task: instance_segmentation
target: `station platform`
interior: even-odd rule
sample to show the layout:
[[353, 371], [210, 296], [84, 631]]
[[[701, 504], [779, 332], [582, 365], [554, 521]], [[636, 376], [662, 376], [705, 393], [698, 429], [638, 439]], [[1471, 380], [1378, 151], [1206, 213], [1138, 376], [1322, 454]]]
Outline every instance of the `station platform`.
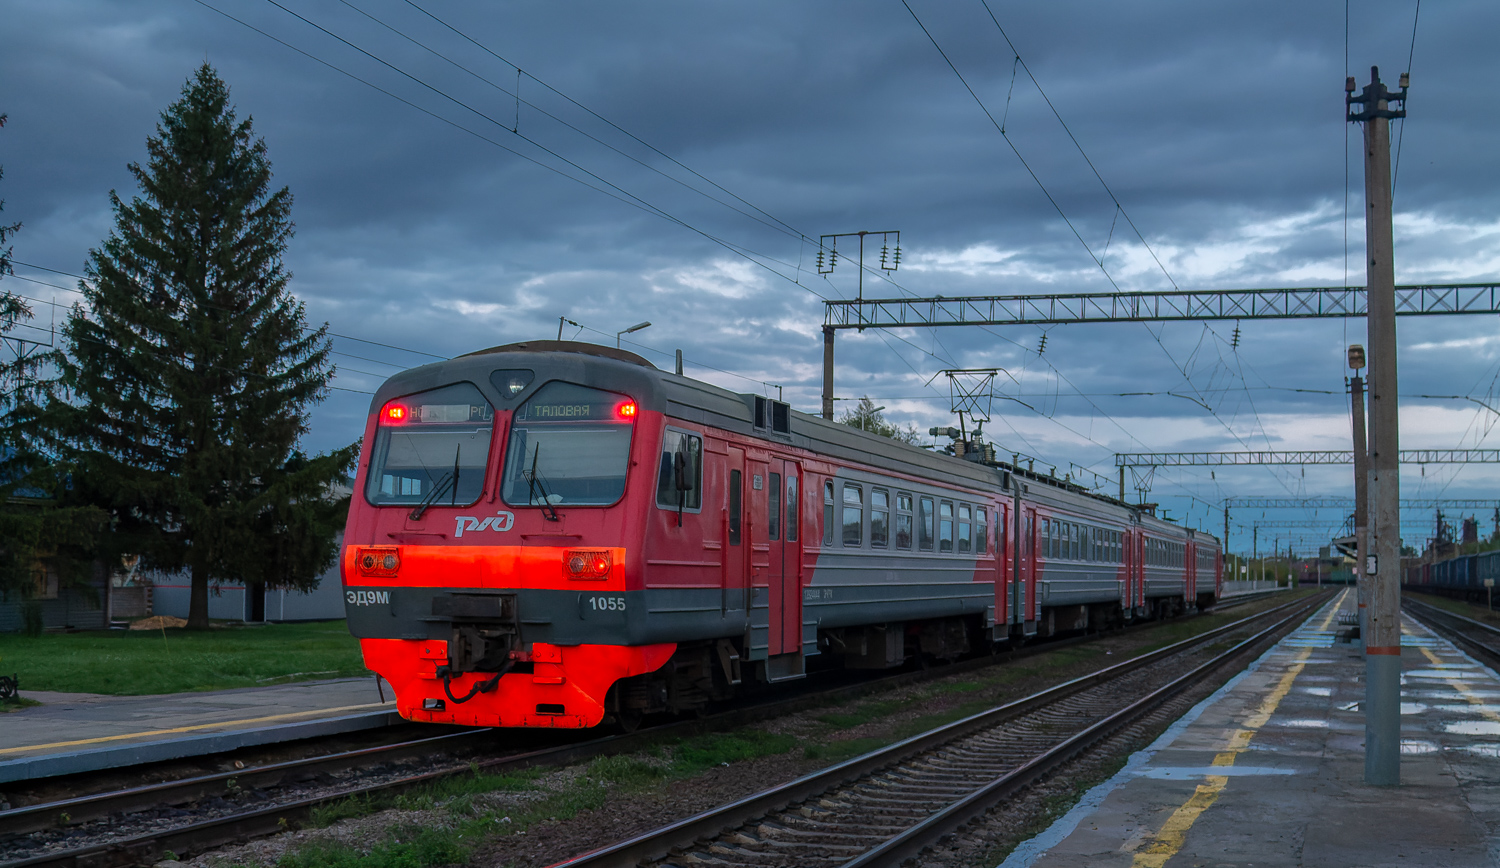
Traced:
[[1401, 786], [1374, 787], [1364, 784], [1363, 654], [1360, 645], [1337, 641], [1338, 612], [1355, 612], [1354, 592], [1347, 590], [1225, 686], [1191, 710], [1108, 781], [1089, 791], [1075, 808], [1011, 853], [1001, 868], [1053, 868], [1230, 866], [1343, 868], [1385, 866], [1496, 866], [1500, 859], [1500, 676], [1409, 618], [1403, 618], [1402, 661]]
[[0, 783], [218, 753], [241, 748], [385, 726], [400, 722], [389, 688], [382, 692], [372, 678], [338, 679], [219, 691], [125, 697], [28, 691], [26, 696], [44, 704], [0, 715]]

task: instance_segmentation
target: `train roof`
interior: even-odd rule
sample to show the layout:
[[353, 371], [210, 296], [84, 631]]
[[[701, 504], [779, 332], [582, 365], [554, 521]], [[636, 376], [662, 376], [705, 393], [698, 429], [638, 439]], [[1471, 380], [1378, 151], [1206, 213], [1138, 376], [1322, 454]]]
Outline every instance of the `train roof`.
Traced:
[[[680, 420], [793, 446], [834, 458], [871, 464], [918, 477], [938, 478], [1000, 492], [1023, 486], [1030, 498], [1061, 507], [1103, 512], [1121, 521], [1136, 521], [1166, 535], [1214, 537], [1169, 523], [1125, 502], [1083, 490], [1079, 486], [1012, 466], [971, 461], [907, 444], [794, 410], [763, 396], [735, 392], [658, 368], [643, 357], [629, 351], [581, 342], [541, 340], [496, 346], [398, 373], [381, 385], [372, 401], [372, 413], [394, 398], [463, 381], [475, 384], [498, 409], [514, 409], [548, 381], [563, 380], [627, 394], [643, 408]], [[512, 396], [504, 394], [490, 381], [492, 372], [529, 369], [536, 377], [524, 390]]]

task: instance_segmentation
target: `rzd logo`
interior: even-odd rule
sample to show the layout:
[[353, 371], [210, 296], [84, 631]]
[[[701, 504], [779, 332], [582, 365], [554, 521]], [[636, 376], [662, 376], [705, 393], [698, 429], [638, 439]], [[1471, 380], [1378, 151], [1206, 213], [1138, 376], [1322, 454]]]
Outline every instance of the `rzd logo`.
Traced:
[[495, 515], [481, 519], [473, 516], [456, 516], [455, 538], [462, 537], [466, 531], [473, 532], [492, 530], [503, 532], [510, 530], [513, 524], [514, 517], [512, 512], [502, 510]]
[[347, 590], [346, 595], [346, 600], [348, 604], [361, 606], [383, 604], [389, 604], [390, 600], [388, 591]]

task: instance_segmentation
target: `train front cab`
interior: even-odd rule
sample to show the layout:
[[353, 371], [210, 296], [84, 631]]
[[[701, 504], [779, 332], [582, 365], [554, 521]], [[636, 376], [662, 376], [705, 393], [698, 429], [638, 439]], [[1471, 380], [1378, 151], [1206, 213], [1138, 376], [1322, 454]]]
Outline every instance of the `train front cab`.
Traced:
[[[643, 518], [654, 492], [649, 484], [626, 485], [630, 466], [656, 466], [661, 417], [634, 396], [653, 397], [648, 378], [580, 356], [548, 371], [536, 357], [518, 359], [516, 368], [470, 359], [418, 369], [389, 381], [376, 396], [357, 476], [341, 564], [350, 629], [360, 642], [367, 666], [393, 686], [399, 712], [407, 719], [461, 724], [542, 727], [592, 727], [604, 721], [617, 682], [663, 668], [677, 644], [648, 636], [641, 597]], [[602, 390], [579, 382], [610, 384]]]

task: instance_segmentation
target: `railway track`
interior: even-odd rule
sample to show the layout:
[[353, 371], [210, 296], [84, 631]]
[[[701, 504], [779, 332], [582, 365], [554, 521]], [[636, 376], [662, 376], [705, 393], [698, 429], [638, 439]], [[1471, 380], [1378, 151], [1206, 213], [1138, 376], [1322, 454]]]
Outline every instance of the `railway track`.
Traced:
[[1431, 627], [1435, 628], [1443, 635], [1458, 642], [1490, 663], [1500, 663], [1500, 629], [1484, 623], [1403, 595], [1401, 607]]
[[[840, 867], [898, 866], [1092, 746], [1144, 716], [1230, 662], [1264, 648], [1328, 600], [1318, 595], [1251, 617], [882, 749], [624, 842], [558, 864], [553, 868], [676, 868], [686, 865]], [[1221, 653], [1214, 652], [1215, 641], [1249, 628], [1257, 631]]]
[[[0, 868], [118, 868], [151, 863], [170, 851], [182, 857], [303, 824], [318, 808], [349, 797], [395, 794], [455, 773], [511, 771], [529, 767], [562, 765], [602, 755], [634, 751], [661, 737], [733, 728], [832, 701], [851, 699], [909, 684], [993, 665], [1100, 638], [1093, 635], [1060, 640], [928, 670], [908, 672], [759, 703], [701, 720], [672, 723], [629, 734], [568, 741], [531, 750], [497, 749], [495, 730], [466, 730], [316, 755], [45, 801], [0, 812]], [[1247, 595], [1218, 606], [1226, 610], [1264, 598]], [[1150, 630], [1154, 622], [1125, 629]]]

